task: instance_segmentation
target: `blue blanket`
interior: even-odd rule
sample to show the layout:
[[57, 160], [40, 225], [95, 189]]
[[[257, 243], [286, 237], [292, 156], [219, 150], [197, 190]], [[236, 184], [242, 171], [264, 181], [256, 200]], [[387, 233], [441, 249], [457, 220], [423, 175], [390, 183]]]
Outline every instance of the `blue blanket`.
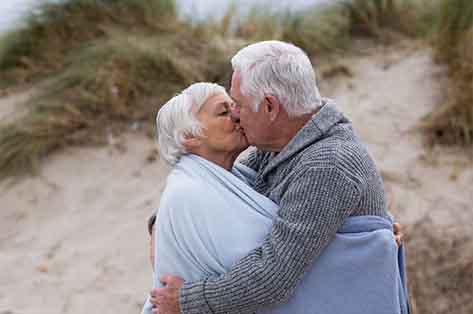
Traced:
[[[253, 249], [261, 245], [271, 228], [273, 219], [277, 214], [278, 206], [269, 199], [253, 190], [251, 186], [256, 174], [252, 169], [237, 163], [231, 173], [212, 163], [195, 155], [183, 156], [170, 174], [161, 198], [156, 225], [156, 241], [154, 287], [161, 287], [159, 277], [163, 274], [179, 275], [186, 281], [198, 281], [210, 276], [217, 276], [230, 270], [232, 265]], [[295, 294], [288, 303], [261, 310], [257, 313], [326, 314], [406, 314], [408, 310], [402, 248], [398, 248], [394, 240], [391, 221], [375, 216], [349, 217], [322, 254], [307, 271], [296, 289]], [[151, 306], [148, 299], [142, 313], [151, 314]]]

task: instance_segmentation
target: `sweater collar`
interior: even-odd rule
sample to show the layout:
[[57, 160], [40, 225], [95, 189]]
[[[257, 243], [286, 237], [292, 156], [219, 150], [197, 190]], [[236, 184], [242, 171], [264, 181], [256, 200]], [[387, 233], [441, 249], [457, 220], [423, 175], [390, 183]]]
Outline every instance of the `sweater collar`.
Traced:
[[264, 170], [262, 175], [265, 175], [282, 163], [307, 147], [323, 138], [328, 131], [335, 125], [344, 121], [348, 122], [344, 115], [337, 109], [333, 100], [327, 99], [323, 99], [323, 104], [319, 111], [313, 115], [311, 119], [304, 125], [281, 151], [277, 155], [273, 153], [274, 156]]

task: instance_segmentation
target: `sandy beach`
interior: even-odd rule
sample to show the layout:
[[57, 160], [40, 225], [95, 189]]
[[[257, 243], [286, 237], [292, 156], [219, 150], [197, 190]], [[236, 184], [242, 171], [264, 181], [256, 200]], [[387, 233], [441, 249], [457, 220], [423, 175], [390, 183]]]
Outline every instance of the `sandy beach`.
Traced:
[[[139, 131], [130, 131], [120, 136], [109, 138], [109, 145], [102, 147], [82, 147], [70, 148], [55, 154], [45, 161], [39, 176], [22, 178], [18, 182], [5, 181], [0, 184], [0, 314], [81, 314], [85, 313], [120, 314], [138, 313], [151, 284], [151, 271], [147, 254], [146, 218], [157, 207], [169, 168], [156, 159], [154, 142]], [[352, 121], [357, 132], [366, 143], [383, 175], [392, 213], [407, 229], [429, 216], [436, 228], [453, 228], [458, 232], [471, 233], [473, 193], [473, 157], [463, 149], [428, 146], [418, 127], [421, 119], [442, 101], [445, 69], [434, 64], [430, 49], [417, 47], [414, 42], [403, 42], [391, 47], [378, 46], [361, 49], [359, 54], [344, 58], [334, 65], [322, 64], [319, 73], [323, 94], [336, 99], [340, 107]], [[31, 90], [0, 97], [0, 121], [5, 121], [15, 114], [15, 109], [31, 96]], [[330, 71], [337, 67], [346, 69], [339, 74]], [[414, 256], [416, 251], [408, 247], [409, 256]]]

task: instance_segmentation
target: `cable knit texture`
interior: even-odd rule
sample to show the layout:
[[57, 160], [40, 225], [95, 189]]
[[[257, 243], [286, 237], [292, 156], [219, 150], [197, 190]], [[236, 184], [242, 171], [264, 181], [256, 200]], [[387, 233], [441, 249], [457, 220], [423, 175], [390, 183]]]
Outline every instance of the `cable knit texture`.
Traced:
[[180, 291], [180, 306], [183, 314], [224, 314], [253, 313], [259, 309], [288, 300], [310, 264], [319, 256], [348, 216], [367, 215], [388, 216], [382, 179], [366, 149], [354, 133], [351, 124], [336, 107], [333, 103], [327, 102], [297, 134], [279, 154], [256, 150], [242, 162], [258, 172], [254, 189], [270, 198], [281, 207], [270, 233], [261, 247], [255, 249], [233, 266], [230, 272], [221, 276], [194, 283], [186, 283]]

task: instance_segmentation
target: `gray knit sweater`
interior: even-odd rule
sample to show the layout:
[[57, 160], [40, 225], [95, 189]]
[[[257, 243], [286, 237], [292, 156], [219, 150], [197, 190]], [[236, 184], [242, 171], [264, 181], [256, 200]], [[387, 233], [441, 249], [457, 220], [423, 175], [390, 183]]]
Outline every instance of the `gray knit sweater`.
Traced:
[[207, 279], [201, 282], [185, 283], [180, 292], [180, 305], [183, 314], [214, 314], [253, 313], [259, 309], [288, 300], [310, 264], [319, 256], [348, 216], [361, 215], [374, 215], [388, 217], [382, 180], [372, 159], [363, 145], [355, 135], [349, 121], [330, 103], [326, 103], [296, 135], [279, 154], [257, 151], [253, 152], [244, 163], [255, 169], [258, 173], [254, 188], [281, 206], [271, 231], [262, 246], [252, 251], [235, 265], [230, 272], [219, 277]]

